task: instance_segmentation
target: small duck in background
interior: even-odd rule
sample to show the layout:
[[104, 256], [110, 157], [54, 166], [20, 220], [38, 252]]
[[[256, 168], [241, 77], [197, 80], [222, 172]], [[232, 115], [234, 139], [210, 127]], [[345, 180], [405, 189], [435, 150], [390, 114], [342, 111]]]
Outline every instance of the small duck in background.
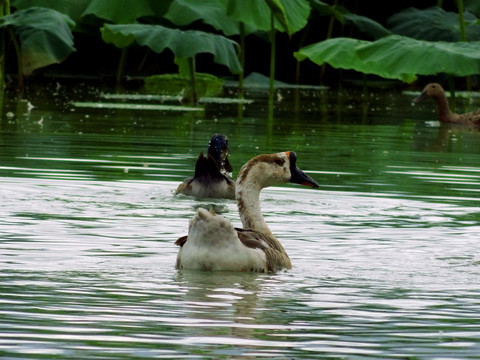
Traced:
[[230, 175], [233, 170], [228, 158], [229, 149], [227, 136], [220, 134], [215, 134], [211, 138], [207, 152], [207, 157], [201, 152], [196, 162], [194, 176], [183, 181], [176, 190], [175, 194], [182, 194], [202, 198], [218, 198], [235, 199], [235, 182]]
[[438, 117], [440, 122], [447, 123], [466, 125], [480, 126], [480, 111], [466, 113], [462, 114], [458, 114], [454, 113], [450, 110], [447, 98], [445, 92], [443, 88], [440, 84], [436, 83], [430, 83], [426, 85], [421, 94], [413, 100], [414, 103], [418, 103], [422, 101], [428, 97], [430, 97], [436, 101], [438, 108]]
[[290, 259], [288, 255], [280, 242], [273, 234], [266, 223], [260, 207], [260, 192], [264, 188], [278, 184], [289, 182], [315, 188], [319, 187], [318, 183], [299, 169], [296, 163], [297, 159], [296, 153], [292, 151], [280, 153], [258, 155], [246, 163], [241, 169], [238, 176], [236, 193], [237, 205], [243, 229], [235, 228], [228, 219], [200, 207], [190, 222], [188, 235], [180, 238], [174, 243], [180, 247], [177, 257], [176, 269], [207, 270], [274, 272], [292, 267]]

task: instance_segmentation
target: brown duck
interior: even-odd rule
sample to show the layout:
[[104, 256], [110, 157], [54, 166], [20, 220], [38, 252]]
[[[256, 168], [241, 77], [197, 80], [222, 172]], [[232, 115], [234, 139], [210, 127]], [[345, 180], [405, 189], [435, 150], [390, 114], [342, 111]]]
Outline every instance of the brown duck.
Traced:
[[480, 126], [480, 111], [472, 112], [461, 114], [457, 114], [452, 112], [449, 107], [447, 98], [444, 90], [440, 84], [436, 83], [431, 83], [426, 85], [422, 92], [418, 97], [413, 100], [414, 104], [420, 102], [429, 96], [437, 102], [438, 110], [438, 117], [440, 122], [447, 123], [459, 124], [464, 125], [471, 125]]

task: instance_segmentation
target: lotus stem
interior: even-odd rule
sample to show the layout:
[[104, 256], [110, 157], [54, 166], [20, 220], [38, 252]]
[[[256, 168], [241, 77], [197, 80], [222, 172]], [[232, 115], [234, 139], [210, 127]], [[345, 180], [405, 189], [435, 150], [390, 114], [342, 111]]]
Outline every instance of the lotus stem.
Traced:
[[[0, 91], [3, 96], [3, 92], [5, 84], [5, 57], [6, 59], [5, 52], [5, 33], [3, 29], [0, 33]], [[0, 17], [2, 17], [7, 14], [9, 13], [9, 11], [8, 0], [3, 0], [0, 4]]]
[[241, 66], [242, 69], [239, 75], [238, 86], [239, 94], [239, 98], [243, 98], [244, 87], [245, 65], [245, 52], [246, 48], [245, 41], [245, 24], [241, 21], [239, 25], [240, 35], [240, 44], [239, 59]]
[[275, 69], [275, 55], [276, 51], [275, 30], [275, 20], [273, 11], [271, 11], [271, 24], [270, 39], [271, 47], [270, 60], [270, 64], [269, 99], [269, 119], [272, 118], [273, 120], [273, 105], [274, 91]]
[[23, 64], [22, 66], [21, 57], [22, 59], [21, 49], [17, 39], [12, 29], [8, 27], [8, 31], [16, 52], [17, 57], [18, 85], [20, 89], [23, 89], [24, 83]]
[[[3, 92], [5, 85], [5, 63], [6, 59], [5, 46], [6, 37], [5, 35], [5, 31], [1, 31], [0, 64], [0, 90], [2, 97], [1, 104], [3, 108]], [[19, 80], [19, 87], [23, 89], [23, 71], [21, 65], [21, 55], [19, 45], [13, 32], [10, 28], [8, 31], [10, 36], [12, 39], [16, 51], [18, 68]], [[1, 0], [0, 5], [0, 17], [10, 14], [10, 0]]]
[[[462, 42], [466, 42], [467, 41], [464, 17], [464, 7], [463, 0], [458, 0], [458, 5], [459, 18], [460, 38]], [[472, 86], [471, 83], [471, 77], [467, 75], [466, 80], [467, 90], [470, 91]]]
[[460, 31], [460, 35], [461, 41], [467, 41], [466, 36], [465, 24], [464, 19], [464, 11], [463, 0], [458, 0], [459, 21]]
[[150, 48], [147, 48], [147, 49], [144, 56], [143, 57], [137, 69], [137, 71], [139, 74], [142, 70], [148, 57], [151, 52]]
[[195, 72], [195, 59], [194, 57], [190, 57], [189, 59], [188, 57], [188, 66], [190, 75], [191, 87], [192, 104], [197, 106], [198, 102], [198, 97], [196, 85]]
[[449, 104], [451, 108], [452, 111], [455, 111], [456, 103], [455, 87], [454, 82], [454, 78], [452, 75], [448, 75], [448, 81], [450, 93], [450, 99]]
[[123, 75], [128, 49], [127, 47], [126, 47], [122, 49], [121, 56], [119, 62], [119, 63], [117, 70], [116, 79], [116, 83], [118, 86], [121, 82]]
[[[335, 21], [335, 17], [332, 15], [330, 18], [328, 27], [326, 39], [330, 39], [332, 35], [334, 23]], [[323, 63], [320, 72], [320, 84], [324, 83], [323, 82], [324, 77], [326, 69], [327, 64], [325, 63]], [[335, 0], [333, 5], [331, 6], [334, 7], [338, 6], [338, 0]]]

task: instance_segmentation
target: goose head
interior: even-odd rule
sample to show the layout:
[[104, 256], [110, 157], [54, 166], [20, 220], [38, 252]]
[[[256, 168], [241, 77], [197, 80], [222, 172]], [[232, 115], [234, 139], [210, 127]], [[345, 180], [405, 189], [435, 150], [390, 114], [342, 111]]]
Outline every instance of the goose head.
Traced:
[[242, 168], [238, 176], [237, 183], [239, 185], [246, 183], [259, 189], [277, 184], [290, 182], [316, 188], [319, 187], [318, 183], [299, 169], [296, 163], [297, 157], [296, 153], [292, 151], [278, 153], [259, 155], [247, 162]]
[[440, 84], [436, 83], [431, 83], [427, 85], [426, 85], [421, 94], [413, 100], [414, 104], [422, 101], [428, 97], [437, 98], [443, 97], [445, 96], [445, 92], [443, 88]]
[[212, 136], [212, 137], [209, 143], [208, 152], [215, 160], [220, 170], [223, 171], [231, 172], [233, 169], [230, 163], [228, 158], [229, 148], [228, 141], [228, 137], [222, 134], [216, 134]]

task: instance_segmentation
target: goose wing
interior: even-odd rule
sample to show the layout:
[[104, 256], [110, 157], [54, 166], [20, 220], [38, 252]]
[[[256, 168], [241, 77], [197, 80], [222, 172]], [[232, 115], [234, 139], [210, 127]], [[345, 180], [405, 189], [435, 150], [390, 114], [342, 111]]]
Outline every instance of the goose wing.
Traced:
[[252, 230], [235, 228], [238, 237], [244, 246], [251, 248], [256, 248], [260, 249], [265, 253], [267, 270], [271, 272], [275, 272], [283, 268], [290, 269], [291, 267], [291, 262], [287, 254], [279, 241], [268, 235]]

